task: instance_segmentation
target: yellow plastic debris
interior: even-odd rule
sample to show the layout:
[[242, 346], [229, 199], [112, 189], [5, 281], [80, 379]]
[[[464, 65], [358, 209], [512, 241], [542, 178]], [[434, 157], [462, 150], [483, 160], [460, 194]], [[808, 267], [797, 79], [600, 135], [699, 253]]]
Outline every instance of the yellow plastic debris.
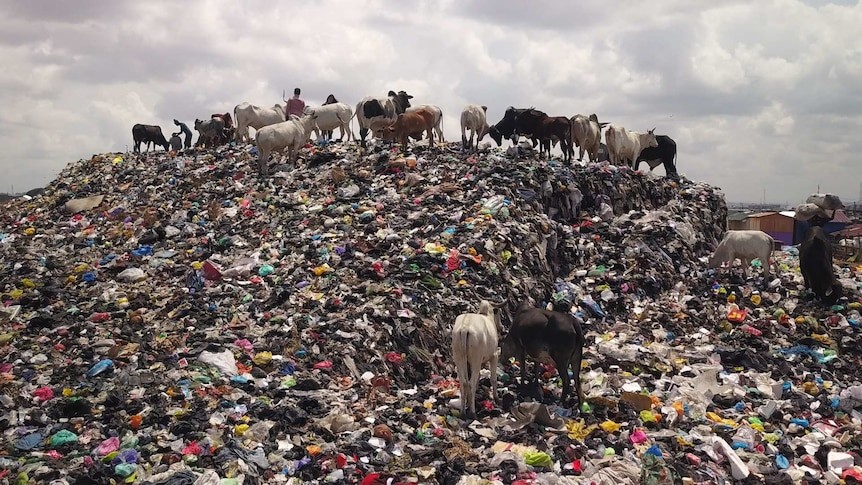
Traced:
[[615, 422], [610, 420], [606, 420], [600, 424], [601, 429], [607, 433], [614, 433], [620, 430], [621, 427], [622, 426]]
[[266, 365], [272, 361], [273, 355], [270, 351], [263, 351], [256, 354], [252, 359], [255, 364], [259, 366], [263, 366]]
[[571, 439], [582, 441], [598, 428], [598, 425], [585, 426], [585, 420], [571, 420], [566, 423], [566, 425], [568, 436]]

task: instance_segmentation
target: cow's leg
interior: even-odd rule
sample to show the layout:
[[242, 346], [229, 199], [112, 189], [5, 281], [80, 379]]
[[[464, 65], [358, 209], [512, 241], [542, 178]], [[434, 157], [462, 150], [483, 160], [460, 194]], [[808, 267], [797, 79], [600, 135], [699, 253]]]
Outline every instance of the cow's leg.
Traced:
[[520, 371], [521, 377], [521, 382], [522, 386], [526, 386], [527, 382], [526, 371], [526, 349], [522, 348], [518, 350], [518, 361], [521, 367]]
[[429, 149], [434, 147], [434, 143], [433, 130], [430, 126], [427, 130], [428, 142]]
[[[578, 161], [583, 161], [583, 157], [584, 155], [585, 149], [583, 146], [583, 144], [580, 145], [579, 150]], [[592, 156], [590, 153], [590, 158], [592, 158]]]
[[[466, 133], [466, 128], [462, 123], [461, 130], [462, 149], [464, 149], [468, 148]], [[471, 138], [470, 136], [471, 141], [470, 146], [472, 145], [472, 129], [471, 132]]]
[[491, 356], [489, 360], [492, 391], [491, 397], [496, 404], [498, 401], [498, 391], [497, 380], [498, 364], [500, 352], [499, 347]]
[[571, 386], [568, 374], [569, 365], [571, 360], [571, 354], [567, 355], [566, 352], [560, 351], [553, 353], [552, 358], [557, 368], [557, 371], [562, 381], [562, 393], [560, 403], [565, 406], [571, 390]]
[[268, 168], [269, 154], [262, 151], [259, 156], [258, 168], [258, 172], [260, 177], [266, 177], [268, 174]]
[[466, 356], [462, 356], [463, 360], [460, 358], [456, 360], [456, 371], [457, 371], [460, 388], [461, 402], [461, 407], [460, 409], [462, 418], [466, 417], [466, 412], [468, 408], [468, 403], [470, 391], [469, 385], [470, 381], [468, 378], [469, 374], [469, 363]]
[[369, 131], [369, 129], [364, 127], [360, 127], [359, 133], [360, 135], [360, 144], [362, 148], [366, 148], [366, 143], [365, 139]]
[[571, 357], [570, 361], [574, 378], [575, 385], [575, 389], [578, 399], [578, 406], [583, 405], [586, 401], [582, 388], [581, 376], [580, 376], [583, 357], [583, 342], [577, 342]]
[[476, 414], [476, 396], [478, 389], [478, 385], [482, 364], [481, 358], [475, 358], [468, 364], [472, 370], [469, 378], [470, 382], [470, 415], [475, 418]]
[[293, 144], [288, 146], [288, 158], [290, 163], [293, 168], [296, 168], [298, 160], [298, 154], [301, 143]]

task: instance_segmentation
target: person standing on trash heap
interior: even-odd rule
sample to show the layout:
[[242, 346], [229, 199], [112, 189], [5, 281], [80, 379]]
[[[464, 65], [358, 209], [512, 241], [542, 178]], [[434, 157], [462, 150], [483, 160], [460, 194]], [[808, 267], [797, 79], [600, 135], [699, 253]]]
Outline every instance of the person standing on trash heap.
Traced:
[[180, 132], [175, 132], [177, 133], [172, 133], [170, 140], [171, 150], [179, 152], [182, 148], [182, 141], [180, 137], [179, 136]]
[[185, 137], [184, 144], [185, 149], [189, 149], [191, 147], [192, 133], [186, 124], [181, 122], [174, 118], [173, 123], [178, 126]]
[[301, 91], [300, 88], [294, 88], [294, 96], [288, 100], [286, 100], [286, 120], [290, 120], [290, 115], [295, 115], [299, 117], [303, 116], [305, 107], [305, 103], [299, 97]]

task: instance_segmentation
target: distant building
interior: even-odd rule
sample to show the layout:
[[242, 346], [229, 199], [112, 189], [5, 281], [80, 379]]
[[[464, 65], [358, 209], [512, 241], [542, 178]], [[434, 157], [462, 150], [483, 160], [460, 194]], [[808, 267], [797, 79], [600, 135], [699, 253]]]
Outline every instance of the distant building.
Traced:
[[[843, 210], [837, 210], [832, 220], [823, 226], [824, 232], [827, 234], [837, 233], [845, 229], [851, 222], [851, 221]], [[800, 221], [796, 221], [795, 238], [794, 244], [799, 244], [804, 240], [805, 234], [810, 226], [808, 222]], [[789, 215], [789, 217], [793, 217], [796, 213], [793, 211], [788, 211], [784, 213]]]
[[748, 215], [746, 222], [746, 229], [763, 231], [772, 236], [775, 241], [779, 242], [783, 245], [794, 245], [794, 233], [795, 219], [792, 217], [787, 217], [781, 213], [777, 212], [761, 212]]
[[[806, 231], [810, 226], [807, 222], [795, 220], [795, 211], [774, 212], [776, 211], [751, 213], [743, 211], [730, 210], [727, 217], [727, 226], [729, 230], [759, 230], [765, 232], [774, 238], [777, 243], [787, 246], [800, 244], [804, 238]], [[843, 211], [837, 210], [834, 219], [823, 226], [825, 233], [830, 234], [843, 230], [851, 221]]]

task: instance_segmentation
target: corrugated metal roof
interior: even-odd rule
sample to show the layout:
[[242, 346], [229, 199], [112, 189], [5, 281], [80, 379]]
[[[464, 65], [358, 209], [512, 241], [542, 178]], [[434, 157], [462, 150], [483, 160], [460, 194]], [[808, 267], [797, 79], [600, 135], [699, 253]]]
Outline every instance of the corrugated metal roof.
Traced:
[[835, 214], [835, 216], [832, 220], [832, 222], [842, 223], [847, 224], [851, 223], [851, 221], [844, 211], [842, 210], [837, 210]]
[[[852, 222], [843, 210], [836, 210], [834, 218], [830, 222], [840, 223], [847, 224]], [[794, 218], [796, 213], [795, 211], [782, 211], [778, 213], [783, 216]], [[825, 211], [828, 215], [830, 211]]]
[[773, 215], [776, 215], [777, 213], [773, 211], [769, 211], [771, 212], [764, 212], [751, 214], [747, 217], [752, 218], [758, 218], [765, 217]]
[[857, 226], [852, 226], [845, 229], [841, 231], [837, 232], [838, 235], [845, 238], [853, 238], [862, 237], [862, 225], [855, 225]]

